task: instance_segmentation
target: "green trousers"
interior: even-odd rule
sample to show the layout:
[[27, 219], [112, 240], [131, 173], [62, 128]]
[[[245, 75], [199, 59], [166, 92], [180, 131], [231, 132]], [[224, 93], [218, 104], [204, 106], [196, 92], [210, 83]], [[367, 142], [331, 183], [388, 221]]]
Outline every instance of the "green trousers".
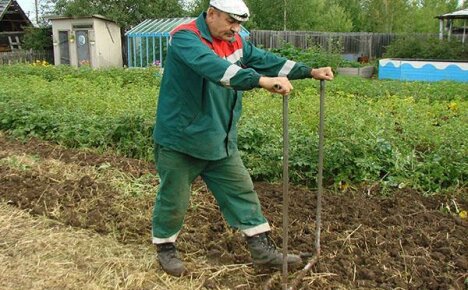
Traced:
[[199, 159], [170, 149], [156, 144], [155, 149], [155, 159], [160, 179], [160, 184], [153, 211], [152, 228], [153, 244], [175, 242], [183, 224], [184, 218], [188, 208], [190, 199], [192, 182], [200, 175], [214, 196], [227, 223], [232, 227], [241, 230], [246, 236], [252, 236], [270, 230], [270, 226], [261, 211], [260, 203], [249, 174], [242, 161], [238, 152], [224, 159], [213, 161]]

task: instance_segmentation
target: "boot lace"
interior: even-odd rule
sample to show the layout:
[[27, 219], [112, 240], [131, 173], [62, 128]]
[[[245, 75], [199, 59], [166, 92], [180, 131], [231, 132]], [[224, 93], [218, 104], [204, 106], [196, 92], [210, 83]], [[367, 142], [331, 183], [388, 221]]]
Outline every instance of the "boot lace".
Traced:
[[269, 235], [265, 235], [265, 239], [262, 241], [265, 246], [266, 246], [266, 250], [271, 253], [278, 253], [277, 248], [273, 241], [272, 240]]
[[158, 251], [160, 253], [165, 255], [163, 256], [165, 256], [170, 259], [178, 259], [177, 252], [174, 244], [168, 243], [170, 244], [163, 244], [159, 246]]

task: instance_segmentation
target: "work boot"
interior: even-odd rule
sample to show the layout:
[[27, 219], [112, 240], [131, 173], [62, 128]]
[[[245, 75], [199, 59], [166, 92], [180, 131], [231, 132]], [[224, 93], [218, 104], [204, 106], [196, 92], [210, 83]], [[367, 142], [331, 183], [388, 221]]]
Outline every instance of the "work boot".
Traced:
[[[253, 261], [254, 265], [259, 266], [273, 268], [281, 268], [283, 261], [283, 254], [279, 252], [267, 233], [262, 233], [246, 238], [248, 245]], [[300, 256], [291, 254], [287, 254], [287, 261], [288, 265], [295, 266], [299, 266], [302, 264], [302, 260]]]
[[159, 262], [164, 271], [168, 274], [178, 277], [182, 276], [185, 272], [185, 268], [183, 263], [181, 259], [179, 258], [177, 250], [174, 243], [166, 243], [162, 244], [157, 244], [157, 254]]

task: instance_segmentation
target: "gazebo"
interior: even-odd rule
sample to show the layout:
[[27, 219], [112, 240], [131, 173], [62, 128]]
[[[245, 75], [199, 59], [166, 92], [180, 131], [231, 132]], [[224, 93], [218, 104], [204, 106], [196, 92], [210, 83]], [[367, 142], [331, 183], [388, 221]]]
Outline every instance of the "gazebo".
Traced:
[[[163, 66], [164, 62], [164, 58], [169, 44], [170, 32], [176, 27], [181, 24], [188, 23], [197, 18], [187, 17], [182, 18], [149, 19], [142, 22], [125, 33], [127, 40], [127, 45], [128, 67], [147, 67], [153, 65]], [[244, 38], [248, 37], [250, 34], [243, 26], [241, 28], [240, 36]]]
[[465, 43], [466, 33], [468, 14], [468, 9], [465, 9], [461, 10], [450, 13], [445, 14], [440, 16], [436, 16], [439, 20], [440, 25], [439, 38], [443, 40], [444, 34], [444, 24], [445, 20], [447, 20], [448, 28], [448, 39], [450, 39], [452, 34], [453, 26], [453, 20], [456, 19], [462, 19], [464, 20], [463, 24], [462, 35], [462, 43]]

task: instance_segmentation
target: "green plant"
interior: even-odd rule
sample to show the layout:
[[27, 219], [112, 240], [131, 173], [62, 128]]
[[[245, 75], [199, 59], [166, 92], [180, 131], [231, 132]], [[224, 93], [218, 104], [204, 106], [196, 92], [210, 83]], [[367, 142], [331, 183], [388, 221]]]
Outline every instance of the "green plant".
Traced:
[[[288, 59], [304, 63], [310, 66], [315, 67], [319, 67], [330, 66], [335, 69], [341, 66], [345, 63], [350, 63], [343, 59], [340, 53], [335, 50], [337, 49], [332, 49], [332, 52], [328, 52], [320, 47], [318, 46], [313, 46], [309, 48], [305, 49], [301, 49], [294, 47], [291, 43], [286, 43], [279, 49], [272, 49], [271, 51], [275, 53]], [[333, 43], [329, 45], [333, 47]]]
[[[359, 185], [380, 184], [382, 188], [409, 187], [429, 193], [466, 187], [468, 156], [463, 136], [467, 136], [468, 104], [465, 84], [450, 82], [433, 83], [384, 81], [339, 76], [332, 82], [327, 83], [324, 181], [329, 187], [341, 184]], [[152, 134], [160, 75], [156, 75], [157, 69], [109, 69], [95, 70], [48, 66], [16, 65], [0, 67], [0, 129], [20, 138], [35, 137], [73, 147], [113, 150], [123, 155], [148, 160], [152, 159]], [[282, 171], [282, 98], [262, 90], [255, 90], [244, 93], [244, 113], [239, 125], [238, 144], [245, 164], [254, 179], [275, 181], [280, 180]], [[319, 104], [318, 89], [319, 82], [311, 80], [294, 81], [294, 90], [290, 97], [289, 125], [290, 145], [290, 176], [293, 183], [316, 186], [318, 143], [317, 129]]]
[[27, 49], [38, 50], [48, 50], [52, 49], [53, 45], [52, 40], [52, 27], [25, 27], [25, 33], [23, 39], [23, 48]]
[[395, 58], [415, 58], [424, 59], [447, 60], [464, 60], [468, 59], [468, 51], [462, 43], [458, 40], [440, 40], [437, 38], [429, 38], [419, 37], [412, 35], [406, 35], [396, 39], [392, 44], [388, 46], [384, 57]]

